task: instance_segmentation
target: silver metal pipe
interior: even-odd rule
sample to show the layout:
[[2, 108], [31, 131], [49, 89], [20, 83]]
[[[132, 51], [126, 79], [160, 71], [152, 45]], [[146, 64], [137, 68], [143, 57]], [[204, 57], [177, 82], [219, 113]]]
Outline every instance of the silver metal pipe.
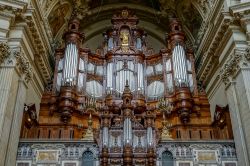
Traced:
[[[70, 72], [68, 77], [70, 78], [68, 79], [72, 79], [73, 71], [73, 61], [74, 63], [73, 57], [74, 59], [73, 52], [74, 51], [71, 43], [70, 46], [70, 61], [69, 70]], [[71, 86], [72, 85], [72, 81], [70, 81]]]
[[180, 50], [179, 45], [176, 46], [177, 50], [177, 54], [176, 59], [177, 57], [176, 65], [177, 63], [178, 70], [177, 75], [178, 73], [177, 78], [181, 79], [181, 74], [182, 76], [181, 69], [181, 63]]
[[185, 83], [187, 80], [187, 69], [186, 62], [185, 53], [183, 47], [180, 46], [181, 50], [181, 55], [182, 63], [181, 67], [182, 65], [182, 70], [183, 76]]
[[184, 48], [182, 46], [182, 50], [183, 62], [183, 69], [185, 80], [186, 83], [188, 81], [188, 77], [187, 73], [188, 69], [187, 68], [187, 64], [186, 59], [187, 61]]
[[72, 64], [71, 65], [72, 61], [72, 52], [71, 54], [72, 50], [72, 46], [71, 48], [72, 44], [69, 44], [69, 48], [68, 55], [69, 59], [68, 57], [68, 63], [69, 61], [67, 68], [67, 72], [68, 70], [66, 77], [66, 79], [69, 79], [71, 74], [71, 69], [70, 67]]
[[70, 77], [72, 81], [71, 82], [73, 86], [74, 74], [75, 62], [75, 58], [74, 53], [75, 55], [75, 50], [73, 46], [73, 43], [71, 46], [72, 50], [71, 55], [72, 59], [71, 57], [71, 67], [70, 65], [71, 72]]
[[72, 61], [71, 72], [72, 70], [71, 74], [72, 72], [71, 76], [72, 80], [72, 84], [74, 84], [75, 76], [76, 62], [76, 51], [74, 46], [72, 44]]
[[173, 60], [174, 70], [174, 74], [175, 80], [179, 80], [180, 79], [182, 83], [183, 81], [186, 82], [187, 80], [187, 68], [185, 52], [183, 47], [179, 45], [178, 45], [174, 48], [173, 55]]
[[70, 71], [71, 59], [71, 44], [68, 45], [67, 54], [67, 59], [68, 57], [67, 62], [68, 60], [66, 71], [67, 71], [66, 75], [66, 79], [68, 79], [70, 75]]
[[79, 60], [78, 55], [78, 50], [75, 44], [75, 60], [74, 73], [75, 81], [74, 81], [76, 85], [76, 80], [77, 82], [76, 78], [77, 80], [77, 74], [78, 60]]
[[183, 71], [183, 67], [182, 64], [183, 66], [182, 62], [183, 64], [182, 59], [182, 54], [179, 44], [178, 46], [178, 53], [179, 57], [178, 55], [179, 61], [178, 62], [179, 66], [178, 64], [179, 68], [179, 72], [180, 70], [179, 76], [181, 79], [182, 81], [183, 77], [183, 73], [184, 75]]
[[67, 74], [68, 70], [67, 72], [69, 57], [68, 56], [68, 52], [69, 46], [67, 45], [65, 52], [64, 60], [65, 59], [64, 64], [63, 75], [63, 79], [65, 83], [67, 76]]

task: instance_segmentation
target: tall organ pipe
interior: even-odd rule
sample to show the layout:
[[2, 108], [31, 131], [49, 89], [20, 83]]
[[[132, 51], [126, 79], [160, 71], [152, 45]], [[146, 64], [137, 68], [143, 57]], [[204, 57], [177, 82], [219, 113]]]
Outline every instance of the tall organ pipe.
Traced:
[[124, 144], [130, 144], [132, 140], [132, 129], [131, 120], [128, 118], [127, 117], [124, 121]]
[[106, 127], [103, 127], [103, 144], [104, 146], [108, 146], [108, 136], [109, 138], [108, 131], [108, 127], [104, 126]]
[[143, 76], [143, 65], [139, 63], [138, 64], [138, 89], [139, 87], [141, 91], [143, 88], [143, 79], [144, 81]]
[[113, 79], [113, 63], [108, 63], [107, 72], [107, 88], [111, 88], [110, 89], [114, 86], [112, 85]]
[[63, 83], [65, 84], [69, 83], [69, 85], [74, 85], [76, 81], [77, 73], [78, 54], [78, 50], [75, 44], [71, 43], [69, 43], [66, 47], [64, 62], [63, 77]]
[[173, 61], [174, 73], [174, 77], [175, 81], [178, 81], [180, 83], [187, 83], [188, 81], [187, 70], [186, 59], [185, 52], [183, 46], [182, 46], [178, 44], [177, 44], [174, 49], [173, 52]]
[[148, 145], [151, 146], [152, 146], [153, 142], [153, 138], [152, 127], [148, 127], [147, 130], [147, 137]]

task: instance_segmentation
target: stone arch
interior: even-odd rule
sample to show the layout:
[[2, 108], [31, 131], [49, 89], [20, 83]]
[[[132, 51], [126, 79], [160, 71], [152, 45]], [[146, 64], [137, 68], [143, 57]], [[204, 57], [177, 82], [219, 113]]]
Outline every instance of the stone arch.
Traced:
[[163, 152], [162, 155], [162, 159], [161, 157], [162, 161], [162, 166], [174, 166], [174, 158], [172, 152], [171, 152], [167, 150]]
[[82, 166], [94, 166], [95, 164], [95, 156], [93, 152], [90, 150], [88, 149], [82, 153]]

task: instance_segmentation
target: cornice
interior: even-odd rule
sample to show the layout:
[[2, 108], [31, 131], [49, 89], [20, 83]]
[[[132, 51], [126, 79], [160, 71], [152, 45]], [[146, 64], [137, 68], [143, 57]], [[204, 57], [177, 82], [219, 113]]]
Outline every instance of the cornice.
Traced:
[[48, 56], [49, 52], [48, 47], [45, 46], [43, 38], [44, 37], [41, 31], [41, 27], [39, 25], [35, 20], [37, 20], [35, 16], [33, 15], [28, 15], [30, 16], [26, 16], [26, 21], [29, 26], [28, 29], [29, 29], [28, 33], [30, 37], [33, 42], [36, 52], [35, 54], [37, 59], [35, 60], [37, 61], [39, 65], [39, 69], [41, 70], [43, 77], [46, 81], [49, 81], [51, 77], [52, 73], [52, 70], [49, 63]]
[[[200, 80], [203, 81], [208, 74], [210, 70], [216, 61], [217, 58], [215, 53], [218, 51], [220, 45], [222, 44], [223, 40], [221, 40], [225, 37], [225, 33], [228, 31], [229, 25], [231, 25], [235, 24], [235, 19], [227, 12], [222, 12], [218, 18], [217, 19], [216, 24], [212, 27], [214, 31], [210, 31], [210, 35], [208, 36], [213, 36], [213, 37], [212, 41], [208, 40], [207, 40], [205, 46], [204, 44], [202, 49], [201, 47], [200, 53], [203, 52], [205, 52], [205, 54], [199, 56], [203, 56], [201, 58], [200, 65], [199, 63], [200, 68], [197, 69], [198, 73], [197, 75]], [[211, 34], [215, 34], [216, 35], [211, 35]]]
[[28, 3], [23, 1], [17, 0], [0, 0], [0, 4], [1, 8], [0, 6], [1, 10], [3, 8], [10, 10], [15, 11], [19, 9], [24, 10], [26, 7], [27, 9]]
[[250, 11], [250, 2], [241, 2], [243, 3], [239, 3], [235, 5], [231, 6], [230, 7], [230, 11], [233, 13], [249, 13]]
[[[196, 40], [197, 50], [196, 55], [197, 53], [197, 58], [198, 60], [199, 56], [203, 56], [201, 54], [202, 48], [203, 50], [204, 45], [206, 45], [208, 40], [211, 40], [211, 38], [209, 34], [211, 34], [211, 32], [216, 22], [215, 20], [217, 20], [220, 15], [219, 14], [223, 9], [223, 1], [219, 0], [215, 0], [214, 4], [212, 8], [208, 14], [207, 15], [206, 19], [204, 19], [202, 23]], [[209, 39], [207, 38], [210, 37]]]

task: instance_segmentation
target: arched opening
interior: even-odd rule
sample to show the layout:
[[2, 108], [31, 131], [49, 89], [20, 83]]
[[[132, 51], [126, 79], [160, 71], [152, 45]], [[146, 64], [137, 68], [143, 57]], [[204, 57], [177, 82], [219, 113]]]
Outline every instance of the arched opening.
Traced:
[[84, 152], [82, 156], [82, 166], [94, 166], [94, 156], [92, 152], [88, 150]]
[[166, 151], [162, 153], [162, 166], [174, 166], [173, 157], [172, 153], [170, 151]]

